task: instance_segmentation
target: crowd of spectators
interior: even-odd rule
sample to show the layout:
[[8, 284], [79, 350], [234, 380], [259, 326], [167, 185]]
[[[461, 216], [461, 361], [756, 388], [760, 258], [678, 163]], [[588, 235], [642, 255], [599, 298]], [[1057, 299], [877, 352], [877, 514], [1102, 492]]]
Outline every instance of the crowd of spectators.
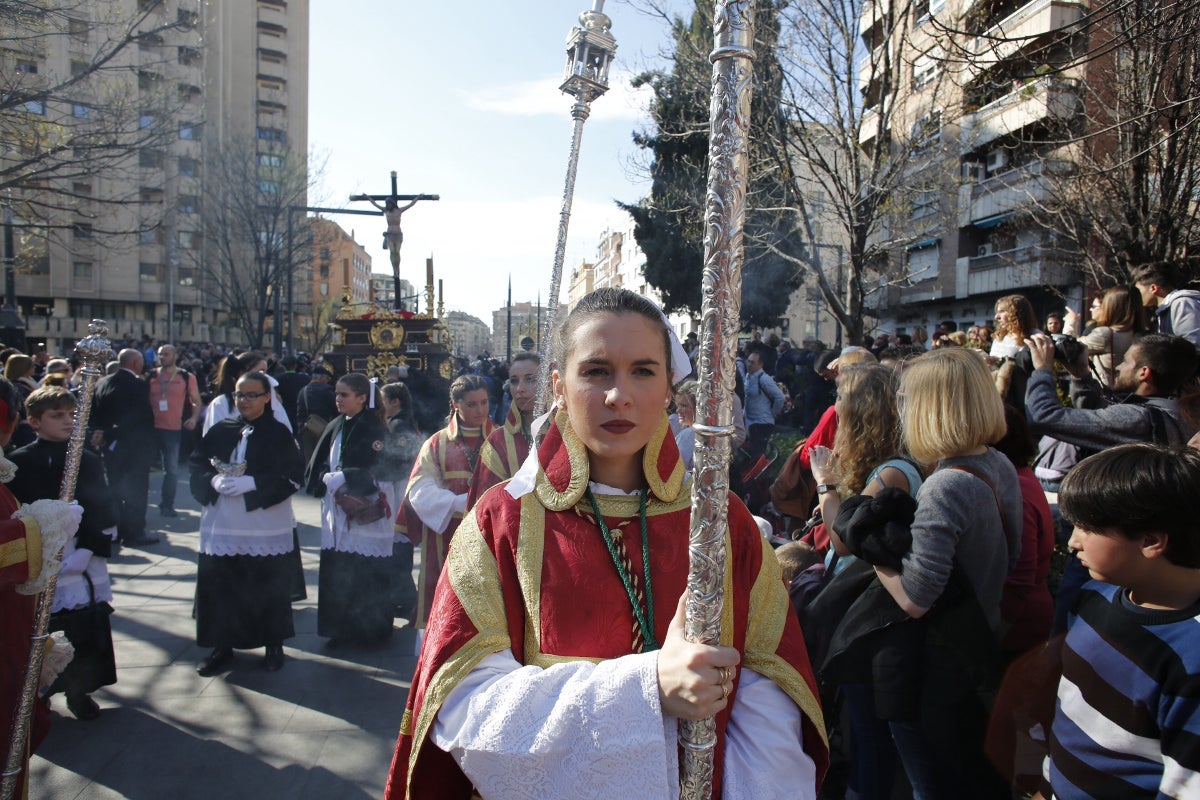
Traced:
[[[1011, 294], [996, 301], [994, 327], [938, 323], [926, 351], [922, 333], [877, 336], [823, 364], [822, 352], [809, 359], [801, 407], [824, 369], [833, 374], [836, 402], [813, 424], [801, 416], [801, 440], [760, 513], [773, 521], [804, 546], [781, 561], [825, 692], [826, 716], [837, 727], [836, 703], [846, 708], [846, 786], [858, 798], [888, 798], [903, 780], [921, 797], [1004, 797], [1041, 791], [1041, 797], [1190, 796], [1180, 790], [1200, 769], [1200, 750], [1178, 733], [1200, 719], [1172, 701], [1181, 686], [1200, 685], [1200, 669], [1181, 665], [1182, 645], [1164, 645], [1161, 664], [1139, 656], [1129, 664], [1146, 680], [1131, 688], [1104, 671], [1118, 662], [1094, 643], [1099, 635], [1110, 649], [1153, 630], [1156, 640], [1200, 612], [1200, 589], [1189, 548], [1200, 546], [1200, 531], [1181, 520], [1197, 487], [1180, 482], [1200, 466], [1199, 298], [1169, 266], [1153, 265], [1134, 270], [1131, 283], [1097, 291], [1085, 326], [1080, 309], [1053, 308], [1039, 321], [1029, 297]], [[1151, 471], [1148, 476], [1116, 475], [1117, 464]], [[1146, 711], [1149, 728], [1132, 723], [1135, 709]], [[1147, 483], [1162, 480], [1161, 503]], [[858, 350], [869, 365], [847, 366]], [[787, 369], [775, 372], [780, 383], [794, 377]], [[1103, 476], [1111, 483], [1113, 498], [1104, 497]], [[1168, 556], [1164, 538], [1179, 546]]]
[[[836, 727], [844, 709], [846, 782], [856, 798], [890, 798], [903, 780], [922, 798], [1007, 797], [1015, 790], [1065, 798], [1095, 796], [1102, 776], [1163, 797], [1200, 780], [1200, 746], [1192, 743], [1200, 712], [1176, 701], [1200, 688], [1200, 669], [1178, 656], [1195, 648], [1166, 643], [1167, 665], [1137, 661], [1146, 679], [1132, 690], [1080, 665], [1097, 654], [1096, 631], [1121, 639], [1161, 624], [1170, 630], [1200, 616], [1199, 531], [1179, 514], [1190, 502], [1179, 488], [1200, 475], [1200, 297], [1166, 264], [1134, 269], [1131, 283], [1096, 292], [1085, 324], [1082, 309], [1054, 308], [1039, 319], [1031, 298], [1016, 293], [996, 300], [993, 323], [961, 327], [950, 320], [833, 349], [812, 338], [796, 345], [773, 334], [752, 333], [737, 353], [733, 487], [766, 522], [764, 536], [776, 546], [795, 538], [781, 562], [822, 688], [826, 719]], [[341, 469], [332, 461], [314, 472], [312, 453], [329, 455], [348, 396], [372, 404], [374, 385], [345, 387], [303, 354], [278, 358], [201, 343], [163, 343], [127, 340], [97, 391], [91, 444], [103, 455], [113, 490], [117, 542], [136, 548], [155, 544], [144, 528], [151, 460], [161, 459], [160, 514], [173, 517], [175, 470], [198, 435], [234, 410], [234, 383], [262, 374], [280, 424], [290, 429], [310, 469], [309, 490], [317, 495]], [[451, 394], [426, 403], [412, 376], [389, 370], [380, 396], [393, 424], [389, 433], [406, 441], [404, 463], [378, 468], [395, 485], [440, 442], [465, 459], [464, 476], [501, 463], [487, 447], [503, 425], [529, 450], [532, 400], [509, 387], [509, 363], [486, 353], [458, 360]], [[996, 691], [1030, 655], [1073, 680], [1022, 729], [1007, 725]], [[78, 386], [78, 365], [35, 346], [30, 353], [0, 351], [5, 376], [23, 399], [42, 386]], [[697, 337], [692, 333], [682, 344], [693, 374], [673, 390], [672, 432], [689, 470], [695, 439]], [[746, 485], [780, 429], [800, 436], [771, 492], [757, 495]], [[448, 494], [446, 519], [468, 514], [469, 481]], [[1010, 739], [1025, 737], [1025, 747], [991, 749], [988, 713]], [[1170, 508], [1133, 499], [1156, 474]], [[22, 420], [13, 437], [13, 448], [34, 441], [34, 428]], [[1099, 740], [1079, 735], [1087, 725], [1109, 727], [1119, 734]], [[377, 611], [385, 632], [397, 604], [390, 593]], [[1136, 467], [1154, 475], [1122, 478], [1113, 470]], [[1105, 479], [1125, 507], [1103, 498]], [[411, 498], [395, 486], [392, 511]], [[410, 515], [409, 528], [429, 527], [429, 519]], [[1028, 763], [1030, 751], [1045, 757], [1046, 768]], [[389, 546], [371, 557], [400, 558]], [[411, 574], [412, 542], [404, 555]]]

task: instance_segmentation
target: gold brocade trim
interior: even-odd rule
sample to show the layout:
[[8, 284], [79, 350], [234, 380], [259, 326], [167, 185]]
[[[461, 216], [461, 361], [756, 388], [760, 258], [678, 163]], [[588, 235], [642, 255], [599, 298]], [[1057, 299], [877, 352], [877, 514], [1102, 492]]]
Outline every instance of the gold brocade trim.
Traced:
[[773, 681], [792, 698], [818, 731], [827, 748], [828, 740], [820, 704], [799, 672], [777, 653], [788, 615], [793, 612], [782, 577], [782, 571], [768, 543], [762, 539], [762, 562], [759, 573], [751, 592], [744, 662], [744, 666]]
[[27, 561], [27, 544], [25, 538], [0, 544], [0, 569], [7, 568]]
[[536, 666], [543, 669], [546, 669], [557, 664], [584, 662], [599, 664], [610, 659], [601, 658], [574, 656], [563, 656], [538, 653], [533, 659], [527, 659], [528, 665]]
[[455, 543], [445, 565], [450, 585], [477, 633], [443, 663], [430, 680], [416, 721], [406, 783], [411, 792], [411, 777], [419, 754], [440, 709], [451, 692], [486, 656], [512, 648], [507, 631], [497, 562], [477, 526], [474, 514], [469, 514], [455, 535]]
[[533, 494], [525, 494], [520, 501], [520, 520], [515, 558], [517, 575], [525, 606], [524, 662], [530, 663], [531, 656], [541, 655], [540, 624], [540, 609], [541, 583], [545, 538], [545, 510]]
[[664, 409], [656, 429], [643, 451], [643, 472], [651, 492], [661, 500], [669, 502], [675, 500], [679, 495], [686, 472], [682, 458], [676, 458], [671, 474], [664, 480], [659, 473], [659, 460], [666, 437], [672, 436], [669, 420]]
[[508, 463], [504, 466], [505, 472], [495, 474], [502, 475], [505, 479], [512, 478], [520, 468], [521, 464], [518, 455], [518, 449], [516, 439], [516, 434], [506, 429], [503, 435], [505, 443], [505, 450]]
[[504, 476], [504, 465], [498, 451], [492, 446], [490, 442], [486, 442], [482, 447], [479, 454], [479, 463], [494, 475], [500, 476]]
[[401, 719], [400, 732], [401, 734], [411, 736], [412, 734], [412, 715], [411, 710], [405, 709]]
[[25, 559], [28, 563], [27, 580], [31, 581], [40, 576], [43, 565], [43, 543], [39, 522], [30, 514], [19, 517], [25, 528], [25, 540], [23, 544], [25, 548]]
[[543, 464], [539, 464], [535, 486], [535, 492], [544, 506], [551, 511], [564, 511], [575, 506], [583, 496], [590, 479], [590, 468], [586, 447], [571, 426], [570, 419], [566, 411], [560, 409], [555, 418], [555, 424], [560, 433], [563, 444], [567, 451], [570, 468], [570, 481], [564, 492], [558, 492], [546, 477]]
[[[640, 499], [637, 495], [619, 495], [595, 494], [595, 498], [602, 514], [607, 517], [618, 517], [635, 518], [639, 515]], [[690, 483], [688, 493], [681, 492], [672, 502], [665, 502], [654, 496], [647, 497], [647, 517], [663, 514], [672, 513], [685, 508], [691, 508]], [[584, 514], [590, 518], [591, 514], [591, 509], [584, 506]]]

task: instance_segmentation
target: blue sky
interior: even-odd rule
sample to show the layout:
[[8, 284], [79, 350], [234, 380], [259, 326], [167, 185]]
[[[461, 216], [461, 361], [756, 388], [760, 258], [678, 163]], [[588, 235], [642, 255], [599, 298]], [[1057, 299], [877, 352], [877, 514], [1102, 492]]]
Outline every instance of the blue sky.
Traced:
[[[441, 194], [440, 202], [421, 202], [405, 214], [401, 275], [423, 286], [425, 257], [434, 256], [437, 277], [444, 279], [446, 309], [465, 311], [491, 323], [491, 311], [503, 305], [511, 272], [514, 302], [533, 301], [548, 294], [572, 126], [570, 97], [558, 91], [565, 59], [565, 36], [593, 0], [511, 0], [505, 3], [397, 0], [310, 0], [310, 147], [329, 160], [315, 203], [343, 206], [349, 194], [388, 192], [390, 170], [397, 170], [399, 192]], [[646, 94], [629, 89], [629, 76], [660, 63], [670, 37], [665, 24], [620, 0], [607, 0], [605, 6], [618, 46], [608, 94], [595, 101], [584, 131], [560, 299], [565, 301], [570, 268], [594, 255], [602, 230], [625, 226], [626, 215], [613, 205], [613, 198], [634, 202], [648, 192], [643, 155], [631, 142], [631, 132], [647, 125]], [[337, 220], [369, 249], [375, 273], [391, 272], [382, 244], [382, 219], [347, 216]]]

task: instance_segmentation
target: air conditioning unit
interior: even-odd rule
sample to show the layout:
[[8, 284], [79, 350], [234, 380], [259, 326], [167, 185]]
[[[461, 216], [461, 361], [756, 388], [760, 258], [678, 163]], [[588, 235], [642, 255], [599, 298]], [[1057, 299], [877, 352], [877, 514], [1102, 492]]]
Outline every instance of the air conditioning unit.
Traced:
[[979, 257], [992, 256], [995, 252], [995, 246], [991, 243], [986, 243], [978, 246], [977, 256]]
[[988, 171], [993, 173], [999, 171], [1007, 165], [1008, 161], [1008, 157], [1006, 151], [997, 149], [989, 152], [987, 156], [986, 165]]
[[962, 165], [962, 178], [964, 182], [979, 182], [984, 180], [986, 176], [985, 168], [982, 163], [974, 162], [964, 162]]

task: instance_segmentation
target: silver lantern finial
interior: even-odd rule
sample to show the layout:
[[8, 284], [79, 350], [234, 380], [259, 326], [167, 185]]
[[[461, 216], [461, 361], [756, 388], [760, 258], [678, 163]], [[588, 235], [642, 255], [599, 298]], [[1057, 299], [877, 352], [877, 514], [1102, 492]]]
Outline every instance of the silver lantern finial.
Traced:
[[592, 9], [579, 15], [580, 26], [572, 29], [567, 38], [567, 62], [561, 90], [576, 99], [571, 111], [574, 122], [561, 210], [546, 316], [541, 325], [541, 364], [539, 374], [539, 388], [534, 410], [535, 418], [542, 415], [549, 405], [552, 359], [548, 351], [556, 320], [563, 263], [583, 126], [590, 112], [590, 103], [608, 90], [609, 69], [616, 50], [616, 41], [610, 32], [611, 20], [602, 10], [604, 0], [594, 0]]
[[567, 38], [567, 62], [561, 91], [575, 97], [587, 104], [608, 91], [608, 72], [616, 50], [616, 39], [610, 34], [611, 20], [602, 10], [604, 0], [595, 0], [592, 10], [582, 12], [579, 17], [580, 26], [571, 30]]

